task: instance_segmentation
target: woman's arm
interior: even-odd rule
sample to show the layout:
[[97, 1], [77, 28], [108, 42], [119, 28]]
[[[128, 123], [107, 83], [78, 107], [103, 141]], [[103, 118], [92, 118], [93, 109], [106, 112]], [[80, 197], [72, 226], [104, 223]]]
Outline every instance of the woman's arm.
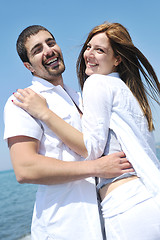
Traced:
[[110, 77], [98, 74], [94, 74], [86, 79], [83, 89], [83, 103], [84, 107], [82, 121], [82, 129], [84, 142], [86, 147], [88, 151], [88, 155], [87, 159], [95, 159], [103, 154], [108, 139], [108, 135], [110, 126], [110, 120], [112, 112], [113, 104], [113, 93], [109, 86], [108, 82]]
[[14, 104], [24, 109], [25, 110], [34, 117], [44, 122], [66, 145], [78, 154], [84, 157], [85, 158], [87, 157], [88, 153], [84, 144], [83, 138], [83, 134], [78, 130], [73, 127], [62, 119], [48, 108], [45, 98], [44, 98], [36, 93], [32, 90], [28, 88], [23, 90], [18, 88], [17, 92], [19, 93], [14, 93], [14, 96], [20, 101], [13, 101]]
[[47, 106], [46, 100], [41, 96], [36, 93], [32, 90], [28, 88], [24, 90], [20, 89], [13, 95], [20, 101], [14, 101], [15, 104], [20, 107], [27, 111], [28, 113], [46, 123], [46, 124], [66, 145], [78, 154], [88, 159], [95, 159], [102, 156], [107, 141], [110, 119], [111, 110], [112, 104], [112, 97], [107, 89], [107, 93], [106, 91], [104, 81], [106, 81], [105, 76], [101, 75], [92, 75], [86, 80], [83, 90], [83, 95], [84, 111], [82, 119], [82, 130], [83, 134], [62, 119], [49, 109]]

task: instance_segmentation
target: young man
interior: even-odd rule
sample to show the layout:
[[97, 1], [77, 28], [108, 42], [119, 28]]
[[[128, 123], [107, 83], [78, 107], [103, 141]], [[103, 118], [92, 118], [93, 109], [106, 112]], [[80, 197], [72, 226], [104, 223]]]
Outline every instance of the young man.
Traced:
[[[80, 161], [83, 159], [70, 149], [42, 122], [32, 117], [25, 111], [13, 104], [14, 96], [11, 96], [8, 100], [5, 107], [5, 131], [4, 138], [8, 140], [8, 145], [13, 166], [18, 182], [23, 183], [28, 183], [39, 184], [33, 216], [31, 232], [32, 236], [32, 240], [45, 240], [49, 239], [68, 240], [89, 240], [99, 240], [103, 239], [101, 231], [94, 180], [95, 179], [90, 177], [112, 177], [117, 176], [128, 170], [126, 168], [130, 167], [123, 153], [118, 153], [95, 160], [91, 161]], [[26, 68], [33, 74], [33, 80], [30, 88], [37, 92], [46, 98], [49, 107], [62, 118], [79, 130], [81, 130], [80, 117], [79, 113], [82, 109], [80, 104], [81, 100], [79, 95], [64, 85], [62, 75], [65, 69], [62, 53], [53, 36], [47, 29], [41, 26], [34, 25], [25, 29], [20, 35], [17, 41], [17, 51]]]

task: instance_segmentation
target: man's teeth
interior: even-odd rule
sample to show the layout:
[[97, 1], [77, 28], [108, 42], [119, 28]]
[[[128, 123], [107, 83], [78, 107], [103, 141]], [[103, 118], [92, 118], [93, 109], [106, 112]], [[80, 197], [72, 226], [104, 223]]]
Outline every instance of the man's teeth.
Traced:
[[53, 59], [47, 62], [48, 65], [57, 61], [58, 59], [59, 58], [54, 58], [56, 59]]

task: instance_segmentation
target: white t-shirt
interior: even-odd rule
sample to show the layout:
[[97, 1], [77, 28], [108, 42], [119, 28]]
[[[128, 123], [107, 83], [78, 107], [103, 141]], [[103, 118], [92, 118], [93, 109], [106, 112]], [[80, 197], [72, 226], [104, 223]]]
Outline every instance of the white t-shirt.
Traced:
[[160, 163], [156, 156], [153, 133], [149, 131], [147, 121], [140, 107], [138, 102], [127, 86], [119, 77], [119, 73], [113, 73], [106, 76], [105, 75], [95, 74], [88, 77], [84, 85], [83, 92], [83, 98], [84, 108], [82, 120], [82, 128], [85, 144], [88, 151], [88, 159], [95, 159], [106, 153], [106, 146], [109, 129], [113, 130], [116, 135], [119, 142], [128, 159], [132, 164], [137, 174], [141, 179], [150, 193], [155, 197], [159, 206], [160, 206]]
[[[51, 185], [40, 185], [36, 197], [36, 201], [34, 209], [32, 224], [32, 240], [38, 240], [56, 239], [59, 240], [102, 240], [101, 228], [100, 224], [94, 178], [90, 178], [82, 180], [63, 184]], [[40, 142], [40, 146], [39, 153], [46, 156], [68, 161], [84, 160], [82, 158], [70, 149], [42, 122], [32, 117], [25, 111], [13, 104], [11, 100], [15, 96], [11, 96], [6, 104], [4, 113], [5, 125], [5, 129], [4, 138], [7, 139], [14, 136], [23, 135], [38, 139]], [[46, 98], [49, 108], [52, 110], [67, 122], [81, 131], [81, 123], [80, 116], [76, 107], [72, 100], [72, 98], [82, 111], [81, 104], [81, 98], [79, 94], [65, 86], [65, 90], [60, 86], [55, 86], [48, 82], [40, 78], [34, 77], [30, 88], [39, 93]]]

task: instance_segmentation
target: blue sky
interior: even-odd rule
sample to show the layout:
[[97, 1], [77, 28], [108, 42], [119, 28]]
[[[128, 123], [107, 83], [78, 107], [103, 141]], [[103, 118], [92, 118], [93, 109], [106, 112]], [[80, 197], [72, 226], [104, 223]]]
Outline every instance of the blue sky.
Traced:
[[[82, 0], [78, 1], [74, 0], [55, 1], [51, 0], [46, 1], [42, 0], [31, 0], [25, 1], [21, 0], [11, 1], [6, 0], [1, 2], [0, 15], [0, 26], [1, 32], [0, 51], [1, 55], [0, 60], [1, 85], [0, 92], [0, 104], [1, 102], [0, 112], [0, 170], [7, 170], [12, 168], [9, 156], [9, 152], [6, 144], [3, 140], [4, 123], [3, 122], [3, 108], [8, 97], [19, 88], [27, 87], [31, 81], [31, 75], [28, 70], [24, 67], [17, 54], [15, 46], [17, 38], [20, 32], [29, 25], [38, 24], [42, 25], [49, 29], [54, 35], [58, 43], [62, 50], [66, 66], [66, 70], [63, 76], [64, 78], [64, 82], [73, 88], [79, 91], [76, 75], [75, 66], [76, 60], [82, 44], [86, 38], [87, 34], [93, 27], [106, 21], [114, 22], [118, 22], [124, 25], [130, 33], [135, 44], [146, 56], [152, 64], [160, 80], [160, 63], [159, 59], [160, 53], [160, 13], [159, 15], [160, 4], [159, 0], [136, 0], [132, 1], [124, 0], [110, 0], [86, 1]], [[160, 127], [158, 123], [160, 116], [160, 108], [157, 104], [153, 104], [153, 113], [156, 128], [155, 135], [156, 142], [160, 142]]]

